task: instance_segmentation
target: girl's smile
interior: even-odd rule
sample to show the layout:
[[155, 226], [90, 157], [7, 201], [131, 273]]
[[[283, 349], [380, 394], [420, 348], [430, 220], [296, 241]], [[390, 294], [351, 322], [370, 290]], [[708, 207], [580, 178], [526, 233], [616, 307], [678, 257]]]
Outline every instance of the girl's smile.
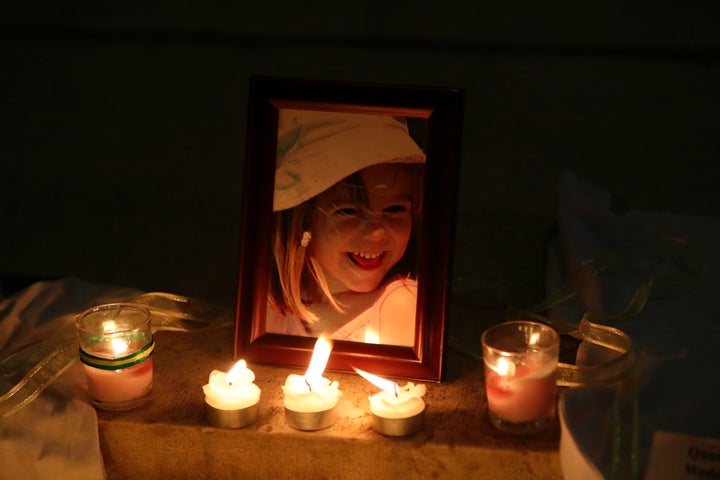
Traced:
[[371, 253], [355, 252], [348, 252], [347, 255], [350, 260], [360, 268], [369, 270], [376, 268], [380, 265], [385, 252], [375, 252]]

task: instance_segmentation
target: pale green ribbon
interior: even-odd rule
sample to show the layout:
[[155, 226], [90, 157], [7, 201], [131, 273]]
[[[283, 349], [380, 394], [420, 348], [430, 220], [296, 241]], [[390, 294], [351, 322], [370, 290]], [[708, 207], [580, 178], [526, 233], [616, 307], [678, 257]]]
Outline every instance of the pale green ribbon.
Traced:
[[[79, 359], [79, 345], [74, 323], [68, 321], [53, 334], [52, 338], [29, 346], [0, 361], [0, 379], [11, 379], [24, 373], [23, 377], [7, 392], [0, 397], [0, 417], [11, 415], [29, 404], [50, 384]], [[232, 313], [228, 310], [196, 299], [166, 293], [155, 292], [142, 294], [126, 300], [126, 302], [140, 304], [151, 310], [152, 331], [164, 330], [190, 332], [209, 327], [229, 324], [233, 322]], [[75, 320], [73, 315], [69, 320]]]
[[[610, 325], [626, 321], [638, 315], [644, 308], [652, 292], [667, 288], [687, 288], [697, 284], [702, 268], [702, 254], [681, 238], [659, 237], [627, 245], [590, 258], [582, 263], [574, 282], [567, 283], [553, 292], [541, 303], [528, 311], [514, 311], [513, 315], [521, 315], [551, 325], [560, 333], [570, 335], [580, 340], [601, 346], [613, 352], [612, 359], [600, 365], [582, 366], [559, 363], [557, 385], [569, 387], [600, 385], [614, 386], [612, 452], [610, 479], [639, 479], [639, 423], [637, 370], [635, 350], [631, 338], [623, 331]], [[613, 314], [594, 312], [585, 313], [577, 327], [543, 316], [545, 311], [571, 300], [593, 279], [604, 272], [647, 272], [659, 263], [670, 260], [674, 265], [674, 274], [645, 276], [630, 302], [621, 312]]]

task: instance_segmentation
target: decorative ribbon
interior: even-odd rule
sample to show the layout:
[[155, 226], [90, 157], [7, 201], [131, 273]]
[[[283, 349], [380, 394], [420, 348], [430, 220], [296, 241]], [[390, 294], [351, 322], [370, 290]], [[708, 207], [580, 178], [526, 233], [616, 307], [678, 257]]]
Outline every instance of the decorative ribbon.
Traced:
[[579, 340], [603, 347], [613, 352], [613, 358], [599, 365], [587, 366], [573, 365], [561, 362], [558, 366], [557, 385], [570, 387], [610, 383], [620, 380], [635, 366], [635, 355], [632, 341], [628, 335], [620, 329], [602, 324], [627, 320], [639, 314], [645, 306], [651, 291], [654, 280], [650, 280], [639, 288], [630, 302], [623, 311], [617, 314], [605, 314], [597, 312], [589, 312], [584, 315], [579, 325], [575, 327], [549, 318], [533, 311], [519, 313], [520, 316], [545, 323], [553, 327], [560, 333], [569, 335]]
[[110, 359], [96, 356], [84, 351], [81, 347], [79, 350], [79, 357], [81, 362], [86, 365], [96, 368], [106, 370], [118, 370], [130, 367], [141, 363], [151, 357], [156, 346], [153, 338], [150, 342], [138, 351], [130, 355], [114, 359]]
[[[69, 368], [77, 358], [77, 342], [67, 342], [55, 348], [29, 371], [22, 379], [0, 398], [0, 417], [8, 416], [23, 408], [30, 403], [54, 380]], [[34, 355], [35, 351], [26, 353]], [[19, 357], [13, 356], [13, 360]]]

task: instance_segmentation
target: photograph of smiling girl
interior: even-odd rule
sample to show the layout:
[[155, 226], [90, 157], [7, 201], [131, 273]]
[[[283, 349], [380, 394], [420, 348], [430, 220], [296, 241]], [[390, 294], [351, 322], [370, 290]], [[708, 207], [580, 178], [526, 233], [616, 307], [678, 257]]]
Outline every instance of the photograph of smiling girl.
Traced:
[[421, 216], [426, 155], [421, 147], [427, 119], [363, 113], [279, 109], [270, 269], [265, 332], [316, 337], [324, 331], [332, 339], [391, 345], [412, 346], [415, 338], [417, 297], [418, 227]]

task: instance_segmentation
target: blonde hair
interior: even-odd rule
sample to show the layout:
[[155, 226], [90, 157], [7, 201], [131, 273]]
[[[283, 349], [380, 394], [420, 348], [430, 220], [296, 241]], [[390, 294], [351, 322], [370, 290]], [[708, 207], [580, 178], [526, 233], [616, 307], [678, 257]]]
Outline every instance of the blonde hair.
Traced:
[[[318, 320], [316, 315], [310, 310], [309, 305], [325, 298], [339, 312], [343, 311], [330, 292], [322, 269], [317, 261], [301, 243], [304, 232], [312, 231], [312, 223], [316, 210], [315, 206], [316, 196], [292, 208], [275, 212], [273, 220], [272, 249], [273, 256], [270, 268], [270, 279], [268, 291], [268, 303], [284, 315], [295, 315], [307, 323], [312, 323]], [[421, 217], [424, 176], [424, 164], [394, 164], [409, 174], [413, 192], [412, 205], [413, 229], [410, 241], [403, 257], [389, 273], [388, 277], [401, 274], [414, 276], [417, 254], [416, 230], [417, 226], [416, 220]], [[352, 198], [362, 206], [367, 206], [367, 196], [358, 171], [337, 184], [349, 189]]]

